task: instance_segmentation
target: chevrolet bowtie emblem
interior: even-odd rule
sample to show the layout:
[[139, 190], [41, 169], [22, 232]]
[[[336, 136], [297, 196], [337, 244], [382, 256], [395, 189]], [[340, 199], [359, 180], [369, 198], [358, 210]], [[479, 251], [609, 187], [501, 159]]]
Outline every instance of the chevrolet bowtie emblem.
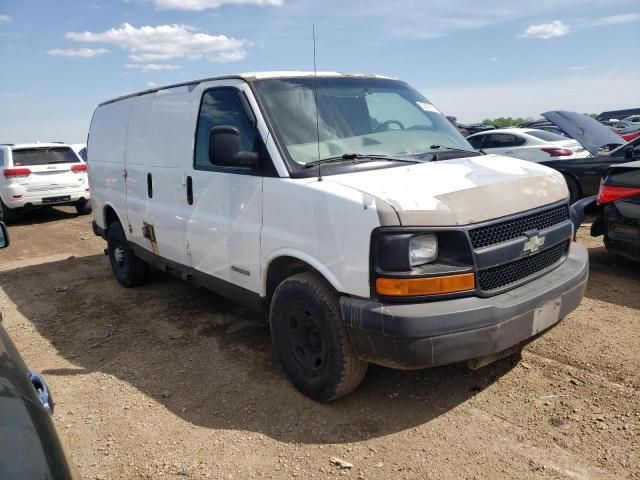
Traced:
[[525, 243], [523, 249], [523, 253], [532, 253], [536, 252], [544, 245], [545, 241], [545, 237], [537, 234], [528, 237], [528, 239]]

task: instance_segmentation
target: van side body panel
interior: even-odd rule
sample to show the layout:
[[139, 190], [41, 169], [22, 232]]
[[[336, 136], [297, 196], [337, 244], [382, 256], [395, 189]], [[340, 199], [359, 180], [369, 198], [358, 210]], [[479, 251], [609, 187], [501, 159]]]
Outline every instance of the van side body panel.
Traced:
[[187, 266], [192, 264], [187, 250], [186, 229], [186, 202], [184, 169], [191, 161], [195, 119], [191, 112], [191, 105], [195, 97], [188, 86], [181, 86], [136, 97], [130, 120], [126, 151], [127, 181], [127, 208], [132, 231], [131, 240], [150, 251], [154, 250], [151, 241], [143, 235], [144, 223], [153, 226], [156, 242], [156, 254]]
[[311, 265], [340, 293], [366, 298], [370, 297], [369, 274], [369, 256], [371, 232], [380, 225], [375, 198], [351, 188], [328, 181], [319, 181], [315, 178], [302, 179], [265, 178], [263, 183], [264, 193], [264, 209], [261, 252], [264, 266], [261, 295], [266, 296], [266, 276], [269, 264], [278, 257], [289, 256], [297, 258]]
[[92, 119], [88, 144], [89, 182], [95, 219], [98, 226], [104, 229], [108, 228], [104, 215], [105, 207], [110, 206], [114, 209], [124, 227], [125, 232], [128, 236], [126, 209], [125, 152], [127, 128], [132, 107], [134, 103], [135, 98], [129, 98], [122, 101], [104, 105], [97, 108]]

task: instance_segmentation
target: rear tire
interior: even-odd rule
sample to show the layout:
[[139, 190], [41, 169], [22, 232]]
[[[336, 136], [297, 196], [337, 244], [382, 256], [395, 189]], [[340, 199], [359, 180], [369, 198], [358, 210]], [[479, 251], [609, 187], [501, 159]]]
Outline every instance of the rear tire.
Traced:
[[87, 215], [91, 213], [92, 212], [92, 208], [90, 200], [85, 200], [76, 204], [75, 207], [76, 210], [79, 215]]
[[130, 248], [123, 228], [119, 221], [114, 221], [109, 225], [107, 235], [108, 254], [112, 270], [119, 283], [125, 287], [129, 288], [142, 285], [146, 283], [148, 279], [148, 273], [149, 267], [147, 263], [138, 258]]
[[577, 201], [582, 197], [578, 183], [571, 177], [564, 175], [567, 185], [569, 192], [569, 201], [571, 205]]
[[11, 223], [15, 223], [18, 219], [18, 214], [13, 210], [8, 207], [0, 200], [0, 220], [8, 224]]
[[369, 364], [357, 357], [353, 351], [340, 311], [336, 292], [319, 277], [311, 273], [299, 273], [284, 280], [275, 290], [271, 304], [270, 316], [272, 339], [275, 352], [288, 378], [299, 391], [313, 399], [322, 402], [332, 401], [351, 393], [361, 384]]

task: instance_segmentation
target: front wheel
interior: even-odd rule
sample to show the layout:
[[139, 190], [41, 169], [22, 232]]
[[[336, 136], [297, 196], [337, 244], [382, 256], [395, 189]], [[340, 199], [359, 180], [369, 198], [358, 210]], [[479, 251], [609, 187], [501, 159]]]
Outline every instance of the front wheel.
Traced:
[[338, 296], [330, 286], [315, 274], [307, 273], [300, 273], [287, 278], [275, 290], [271, 305], [270, 316], [272, 339], [275, 352], [288, 378], [299, 391], [315, 400], [322, 402], [332, 401], [349, 394], [357, 388], [366, 374], [368, 363], [357, 357], [353, 352], [338, 304]]
[[113, 273], [120, 284], [126, 287], [132, 287], [142, 285], [147, 282], [148, 276], [148, 264], [137, 257], [130, 248], [123, 228], [119, 221], [114, 221], [108, 226], [107, 238], [108, 254]]
[[92, 208], [90, 200], [83, 200], [75, 205], [76, 212], [80, 215], [87, 215], [91, 213], [92, 212]]

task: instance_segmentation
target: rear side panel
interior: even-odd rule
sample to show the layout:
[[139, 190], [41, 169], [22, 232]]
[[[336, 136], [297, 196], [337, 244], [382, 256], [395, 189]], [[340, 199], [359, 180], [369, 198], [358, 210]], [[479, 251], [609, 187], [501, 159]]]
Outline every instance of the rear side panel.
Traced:
[[125, 149], [128, 123], [135, 97], [100, 106], [95, 112], [92, 120], [88, 142], [88, 162], [90, 166], [89, 181], [92, 194], [93, 210], [97, 224], [103, 228], [107, 228], [104, 214], [106, 206], [114, 208], [128, 235], [126, 210]]
[[156, 242], [156, 254], [184, 265], [192, 264], [187, 251], [186, 230], [187, 219], [184, 211], [187, 206], [184, 167], [192, 162], [192, 150], [196, 119], [191, 110], [195, 95], [189, 86], [181, 86], [150, 93], [136, 97], [130, 120], [126, 146], [127, 190], [127, 205], [132, 241], [153, 252], [150, 240], [143, 235], [144, 222], [153, 226]]

